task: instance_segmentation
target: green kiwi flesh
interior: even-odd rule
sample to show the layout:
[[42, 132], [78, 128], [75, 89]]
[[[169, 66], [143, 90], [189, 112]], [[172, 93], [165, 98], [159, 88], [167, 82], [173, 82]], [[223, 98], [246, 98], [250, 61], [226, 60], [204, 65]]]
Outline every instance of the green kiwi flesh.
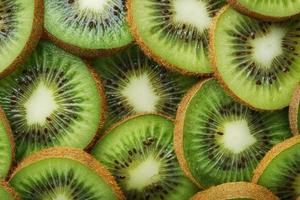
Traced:
[[93, 60], [93, 65], [103, 81], [106, 95], [108, 115], [105, 126], [106, 128], [128, 116], [146, 112], [159, 113], [169, 116], [174, 117], [176, 113], [177, 107], [183, 95], [193, 84], [197, 82], [197, 79], [192, 77], [186, 77], [176, 73], [168, 71], [144, 55], [136, 45], [111, 57], [106, 57], [98, 58]]
[[57, 146], [65, 146], [81, 148], [85, 148], [93, 139], [97, 132], [104, 111], [102, 106], [103, 100], [100, 94], [98, 82], [94, 78], [87, 65], [83, 60], [64, 51], [47, 41], [41, 41], [31, 57], [28, 58], [24, 65], [20, 66], [14, 73], [4, 79], [0, 80], [0, 102], [10, 122], [16, 144], [16, 159], [19, 160], [35, 151], [48, 147]]
[[205, 188], [227, 182], [247, 181], [251, 180], [253, 171], [259, 162], [268, 151], [276, 144], [292, 136], [289, 126], [288, 117], [288, 113], [286, 109], [278, 112], [258, 112], [250, 109], [234, 101], [225, 92], [215, 79], [210, 79], [203, 82], [190, 93], [190, 100], [185, 104], [180, 106], [176, 119], [175, 132], [181, 129], [181, 133], [175, 133], [175, 140], [177, 141], [179, 136], [183, 136], [181, 142], [175, 147], [183, 149], [183, 155], [193, 179]]
[[226, 2], [222, 0], [171, 0], [167, 1], [163, 0], [128, 0], [129, 23], [133, 33], [137, 41], [146, 53], [153, 57], [157, 61], [163, 64], [179, 71], [185, 74], [190, 74], [201, 75], [211, 73], [211, 69], [208, 57], [208, 29], [214, 16]]
[[16, 193], [15, 195], [12, 191], [12, 188], [11, 190], [10, 187], [8, 191], [8, 187], [6, 183], [5, 184], [1, 182], [0, 183], [0, 196], [2, 200], [16, 200], [18, 199], [14, 197], [16, 197]]
[[123, 121], [110, 130], [105, 137], [98, 142], [92, 151], [92, 155], [104, 165], [116, 178], [127, 199], [168, 200], [176, 200], [187, 199], [194, 195], [198, 189], [184, 175], [180, 168], [174, 152], [173, 142], [173, 123], [164, 117], [153, 114], [139, 115]]
[[213, 38], [210, 46], [216, 75], [228, 92], [241, 102], [253, 108], [260, 110], [275, 110], [287, 107], [292, 97], [292, 94], [300, 80], [300, 61], [299, 57], [300, 49], [300, 26], [299, 19], [292, 20], [281, 23], [275, 23], [259, 21], [241, 14], [231, 8], [227, 7], [217, 16], [214, 27], [210, 30]]

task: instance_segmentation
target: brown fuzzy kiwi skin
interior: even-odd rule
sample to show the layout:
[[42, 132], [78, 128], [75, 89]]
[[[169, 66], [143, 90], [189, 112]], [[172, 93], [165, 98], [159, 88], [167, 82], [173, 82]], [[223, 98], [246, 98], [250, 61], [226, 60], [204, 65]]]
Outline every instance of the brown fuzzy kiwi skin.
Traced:
[[188, 178], [190, 178], [193, 182], [195, 184], [201, 189], [205, 189], [205, 186], [195, 179], [190, 170], [186, 159], [185, 159], [183, 143], [183, 134], [184, 122], [187, 108], [190, 102], [196, 93], [207, 81], [211, 80], [211, 78], [209, 79], [203, 80], [198, 83], [191, 88], [186, 94], [183, 98], [179, 105], [177, 112], [175, 121], [174, 136], [174, 146], [176, 155], [179, 162], [180, 166]]
[[273, 22], [277, 22], [287, 20], [300, 15], [300, 13], [290, 16], [279, 17], [271, 16], [264, 15], [257, 12], [252, 11], [248, 9], [239, 2], [239, 0], [227, 0], [227, 1], [233, 8], [242, 13], [246, 15], [260, 20]]
[[299, 133], [298, 121], [298, 116], [300, 101], [300, 83], [299, 83], [293, 95], [289, 108], [289, 119], [290, 125], [292, 132], [294, 135], [298, 135]]
[[266, 188], [262, 186], [251, 183], [245, 182], [233, 182], [231, 183], [227, 183], [212, 187], [207, 190], [198, 193], [193, 197], [189, 200], [223, 200], [239, 198], [243, 198], [259, 200], [279, 200], [279, 198], [277, 197], [270, 191]]
[[18, 193], [12, 189], [8, 183], [4, 181], [0, 181], [0, 186], [4, 188], [15, 200], [21, 200], [21, 199]]
[[252, 181], [254, 183], [258, 183], [259, 179], [265, 170], [272, 160], [278, 156], [281, 152], [291, 147], [300, 143], [300, 135], [299, 135], [288, 139], [283, 142], [276, 145], [268, 152], [260, 162], [254, 171]]
[[129, 25], [130, 30], [136, 42], [146, 55], [162, 66], [166, 68], [171, 71], [175, 72], [180, 73], [186, 76], [206, 77], [210, 77], [214, 74], [210, 73], [207, 73], [191, 72], [174, 65], [161, 58], [160, 56], [156, 54], [144, 43], [142, 38], [141, 38], [138, 30], [133, 18], [132, 7], [132, 0], [127, 0], [126, 4], [127, 10], [127, 21]]
[[44, 1], [42, 0], [34, 0], [34, 16], [32, 28], [30, 35], [24, 47], [20, 53], [15, 59], [5, 70], [0, 73], [0, 79], [1, 79], [7, 76], [11, 73], [19, 66], [23, 63], [26, 58], [30, 55], [37, 45], [41, 36], [42, 36], [43, 31], [44, 15]]
[[10, 179], [11, 180], [19, 171], [35, 162], [37, 162], [46, 159], [56, 158], [60, 158], [72, 160], [76, 161], [84, 165], [98, 174], [98, 176], [102, 177], [105, 182], [110, 186], [116, 195], [119, 200], [125, 200], [125, 198], [122, 192], [114, 178], [106, 168], [89, 154], [82, 150], [74, 148], [64, 147], [55, 147], [51, 148], [45, 149], [30, 156], [24, 159], [18, 166], [13, 173]]

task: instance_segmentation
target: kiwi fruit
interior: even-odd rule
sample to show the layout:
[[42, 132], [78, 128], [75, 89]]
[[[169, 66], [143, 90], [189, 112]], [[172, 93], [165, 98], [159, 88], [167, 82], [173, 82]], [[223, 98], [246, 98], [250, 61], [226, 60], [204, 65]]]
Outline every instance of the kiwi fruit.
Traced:
[[11, 188], [7, 182], [1, 181], [0, 182], [0, 196], [2, 200], [21, 200], [18, 194]]
[[32, 55], [26, 62], [10, 75], [4, 79], [0, 80], [0, 102], [10, 122], [16, 144], [16, 159], [19, 160], [35, 151], [48, 147], [59, 146], [67, 146], [71, 147], [84, 148], [88, 146], [96, 135], [98, 129], [102, 126], [104, 118], [104, 96], [102, 87], [100, 82], [96, 75], [83, 60], [66, 52], [47, 41], [41, 41]]
[[136, 46], [132, 46], [132, 47], [113, 56], [94, 59], [92, 64], [95, 68], [102, 80], [105, 90], [107, 102], [107, 108], [108, 114], [105, 126], [106, 128], [128, 116], [146, 112], [159, 113], [172, 117], [176, 115], [177, 106], [185, 93], [191, 86], [197, 82], [197, 79], [193, 77], [186, 77], [176, 73], [168, 71], [144, 55], [142, 51]]
[[67, 51], [80, 56], [89, 57], [108, 55], [116, 52], [132, 43], [133, 39], [130, 33], [128, 25], [125, 18], [127, 11], [124, 0], [62, 0], [45, 0], [45, 37], [50, 39], [56, 44]]
[[107, 199], [108, 200], [123, 200], [124, 197], [120, 189], [114, 179], [106, 169], [90, 155], [83, 151], [78, 149], [61, 147], [57, 147], [53, 148], [49, 148], [28, 157], [20, 163], [14, 172], [9, 182], [20, 195], [23, 200], [52, 200], [56, 199], [91, 200]]
[[208, 30], [211, 24], [213, 18], [220, 9], [226, 4], [226, 0], [139, 0], [127, 0], [128, 16], [128, 21], [132, 33], [135, 39], [147, 55], [151, 57], [157, 62], [164, 66], [178, 71], [186, 75], [208, 75], [212, 72], [208, 56], [208, 45], [209, 37]]
[[268, 188], [282, 200], [294, 200], [299, 199], [300, 195], [300, 179], [299, 181], [300, 173], [300, 136], [295, 136], [273, 147], [265, 156], [255, 170], [252, 182], [264, 186]]
[[32, 51], [35, 48], [42, 33], [43, 15], [44, 11], [43, 2], [42, 0], [1, 0], [0, 5], [0, 71], [0, 79], [6, 76], [14, 70], [17, 66], [21, 64]]
[[265, 22], [257, 20], [241, 14], [230, 7], [224, 7], [217, 16], [210, 30], [211, 39], [210, 44], [210, 52], [212, 65], [216, 76], [227, 92], [237, 100], [251, 108], [258, 110], [277, 110], [288, 106], [292, 98], [292, 94], [300, 80], [300, 61], [299, 57], [300, 49], [300, 23], [299, 18], [280, 23]]
[[14, 142], [11, 128], [7, 119], [4, 112], [0, 106], [0, 179], [4, 179], [6, 178], [11, 167], [12, 163], [14, 159]]
[[297, 88], [294, 93], [292, 100], [289, 107], [289, 116], [290, 126], [294, 135], [298, 135], [300, 132], [300, 107], [300, 83], [297, 87]]
[[288, 1], [276, 0], [228, 0], [229, 4], [236, 9], [241, 12], [247, 15], [258, 18], [258, 19], [270, 21], [276, 21], [285, 20], [299, 14], [300, 12], [300, 1], [298, 0], [293, 1], [287, 0]]
[[289, 126], [287, 109], [275, 112], [260, 112], [252, 110], [236, 102], [229, 96], [225, 92], [215, 79], [209, 79], [200, 82], [191, 89], [183, 99], [179, 106], [175, 122], [174, 141], [175, 150], [180, 164], [185, 173], [189, 177], [200, 187], [205, 188], [227, 182], [250, 181], [255, 168], [264, 155], [275, 145], [292, 136]]
[[190, 198], [199, 190], [189, 179], [185, 177], [179, 166], [174, 150], [173, 143], [173, 122], [166, 117], [155, 114], [142, 114], [127, 118], [117, 124], [107, 131], [106, 135], [97, 143], [92, 151], [92, 155], [99, 161], [115, 176], [117, 181], [124, 193], [127, 199], [142, 200], [181, 200]]
[[234, 182], [230, 183], [226, 183], [216, 186], [210, 188], [204, 191], [198, 193], [190, 200], [279, 200], [279, 198], [277, 197], [270, 191], [264, 187], [252, 183], [246, 182]]

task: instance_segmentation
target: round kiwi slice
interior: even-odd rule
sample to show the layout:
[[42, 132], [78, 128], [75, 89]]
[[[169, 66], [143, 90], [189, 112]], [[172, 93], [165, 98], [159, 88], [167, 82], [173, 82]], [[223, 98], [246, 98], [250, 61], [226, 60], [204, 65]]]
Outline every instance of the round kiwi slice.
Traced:
[[268, 188], [276, 194], [280, 199], [284, 200], [299, 199], [300, 195], [300, 136], [295, 136], [273, 147], [265, 156], [255, 170], [252, 182], [259, 184]]
[[221, 7], [225, 5], [226, 0], [139, 0], [127, 0], [128, 14], [128, 19], [131, 30], [136, 40], [145, 52], [145, 53], [164, 66], [174, 69], [184, 74], [191, 75], [206, 75], [212, 72], [209, 62], [208, 55], [208, 42], [209, 38], [208, 29], [215, 14], [219, 11]]
[[289, 107], [289, 114], [290, 126], [294, 135], [298, 135], [300, 132], [300, 97], [300, 83], [294, 93], [292, 100]]
[[147, 114], [145, 115], [140, 115], [128, 118], [117, 124], [111, 129], [107, 133], [96, 145], [91, 153], [95, 158], [105, 165], [106, 167], [116, 178], [127, 199], [133, 199], [154, 200], [158, 199], [162, 200], [187, 199], [194, 195], [198, 190], [196, 186], [185, 177], [179, 166], [173, 147], [173, 123], [166, 117], [154, 114]]
[[94, 200], [105, 199], [110, 200], [125, 199], [122, 193], [114, 179], [107, 170], [90, 155], [81, 150], [70, 148], [57, 147], [55, 148], [50, 148], [37, 153], [25, 159], [17, 168], [13, 174], [9, 182], [21, 196], [23, 200], [76, 200]]
[[38, 45], [32, 56], [28, 58], [25, 64], [9, 76], [4, 79], [0, 80], [0, 102], [11, 124], [16, 144], [16, 157], [18, 161], [32, 152], [46, 147], [59, 146], [67, 146], [80, 148], [84, 148], [91, 143], [103, 121], [104, 107], [103, 93], [95, 72], [92, 72], [84, 61], [60, 49], [51, 43], [46, 41], [41, 41]]
[[12, 163], [14, 159], [14, 142], [12, 132], [8, 121], [6, 117], [4, 112], [0, 106], [0, 179], [2, 179], [6, 178], [11, 167]]
[[247, 181], [251, 180], [253, 171], [259, 162], [272, 146], [292, 136], [289, 128], [288, 115], [288, 111], [284, 110], [276, 112], [258, 112], [250, 109], [234, 101], [228, 96], [215, 79], [208, 79], [198, 84], [191, 89], [184, 98], [179, 107], [175, 123], [175, 133], [174, 142], [175, 150], [181, 166], [189, 177], [200, 186], [204, 188], [226, 182]]
[[259, 21], [241, 14], [229, 7], [225, 7], [217, 16], [210, 32], [211, 38], [210, 49], [212, 60], [212, 64], [217, 77], [226, 90], [233, 96], [242, 103], [255, 109], [262, 110], [276, 110], [288, 106], [292, 96], [292, 94], [300, 80], [300, 61], [299, 57], [300, 49], [300, 23], [299, 19], [280, 23], [275, 23]]
[[299, 14], [300, 12], [300, 1], [296, 0], [297, 1], [284, 0], [286, 1], [270, 0], [228, 0], [231, 6], [232, 6], [239, 11], [247, 15], [258, 18], [263, 20], [274, 21], [284, 20], [291, 17]]
[[147, 112], [160, 113], [169, 116], [175, 116], [178, 105], [183, 95], [191, 86], [197, 82], [197, 79], [192, 77], [186, 77], [176, 73], [168, 71], [144, 55], [136, 45], [111, 57], [98, 58], [93, 61], [93, 65], [103, 81], [107, 100], [108, 114], [106, 122], [106, 128], [130, 115]]
[[65, 1], [57, 0], [45, 0], [45, 32], [47, 37], [62, 48], [73, 53], [81, 56], [90, 57], [101, 55], [105, 55], [113, 53], [122, 48], [130, 44], [133, 40], [128, 27], [125, 17], [127, 11], [124, 0], [63, 0]]
[[251, 183], [245, 182], [235, 182], [231, 183], [227, 183], [213, 187], [210, 188], [202, 192], [197, 193], [191, 200], [279, 200], [279, 198], [275, 196], [272, 192], [262, 186]]
[[12, 72], [17, 66], [21, 64], [26, 57], [30, 54], [37, 44], [40, 37], [42, 33], [43, 15], [43, 0], [1, 0], [0, 5], [0, 71], [0, 79]]
[[0, 196], [2, 200], [21, 200], [18, 194], [10, 187], [8, 183], [1, 181], [0, 182]]

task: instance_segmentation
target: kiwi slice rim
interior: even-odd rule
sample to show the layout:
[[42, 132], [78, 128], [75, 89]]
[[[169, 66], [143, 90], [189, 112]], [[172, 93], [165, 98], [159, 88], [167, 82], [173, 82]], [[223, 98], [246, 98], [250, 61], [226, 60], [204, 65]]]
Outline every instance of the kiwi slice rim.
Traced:
[[8, 183], [4, 181], [0, 181], [0, 187], [4, 188], [4, 190], [8, 192], [15, 200], [21, 200], [20, 196], [19, 195], [14, 189], [10, 187], [9, 183]]
[[50, 158], [61, 158], [76, 161], [84, 165], [98, 174], [98, 176], [103, 177], [104, 182], [111, 187], [118, 199], [122, 200], [126, 200], [121, 190], [115, 180], [115, 179], [104, 166], [89, 154], [86, 152], [82, 150], [76, 148], [64, 147], [54, 147], [52, 148], [45, 149], [34, 154], [26, 158], [20, 163], [18, 165], [11, 176], [9, 180], [9, 181], [12, 180], [13, 176], [16, 174], [25, 167], [35, 162]]
[[300, 135], [298, 135], [288, 139], [283, 142], [276, 145], [267, 153], [261, 161], [256, 168], [253, 173], [252, 183], [258, 183], [260, 177], [263, 173], [266, 168], [268, 167], [269, 163], [283, 151], [294, 145], [295, 145], [298, 143], [300, 143]]
[[294, 15], [278, 17], [265, 15], [248, 9], [244, 6], [237, 0], [228, 0], [228, 2], [233, 8], [246, 15], [252, 17], [262, 20], [266, 21], [270, 21], [274, 22], [283, 21], [300, 15], [300, 13], [294, 14]]
[[197, 193], [193, 198], [192, 196], [191, 200], [202, 200], [200, 199], [211, 200], [231, 199], [240, 198], [248, 198], [258, 200], [279, 200], [279, 198], [274, 195], [271, 191], [264, 187], [253, 183], [245, 182], [233, 182], [231, 183], [226, 183], [216, 186], [210, 188], [204, 191]]
[[298, 114], [300, 110], [299, 111], [300, 101], [300, 84], [299, 84], [296, 89], [293, 95], [289, 108], [289, 119], [290, 125], [292, 132], [294, 135], [298, 135], [299, 133], [299, 129], [300, 127], [298, 127]]
[[25, 45], [20, 53], [10, 65], [5, 68], [1, 73], [0, 71], [0, 79], [3, 78], [13, 72], [18, 66], [22, 64], [24, 60], [28, 57], [35, 48], [37, 45], [43, 33], [44, 13], [44, 1], [42, 0], [34, 0], [34, 15], [32, 29], [29, 37]]

